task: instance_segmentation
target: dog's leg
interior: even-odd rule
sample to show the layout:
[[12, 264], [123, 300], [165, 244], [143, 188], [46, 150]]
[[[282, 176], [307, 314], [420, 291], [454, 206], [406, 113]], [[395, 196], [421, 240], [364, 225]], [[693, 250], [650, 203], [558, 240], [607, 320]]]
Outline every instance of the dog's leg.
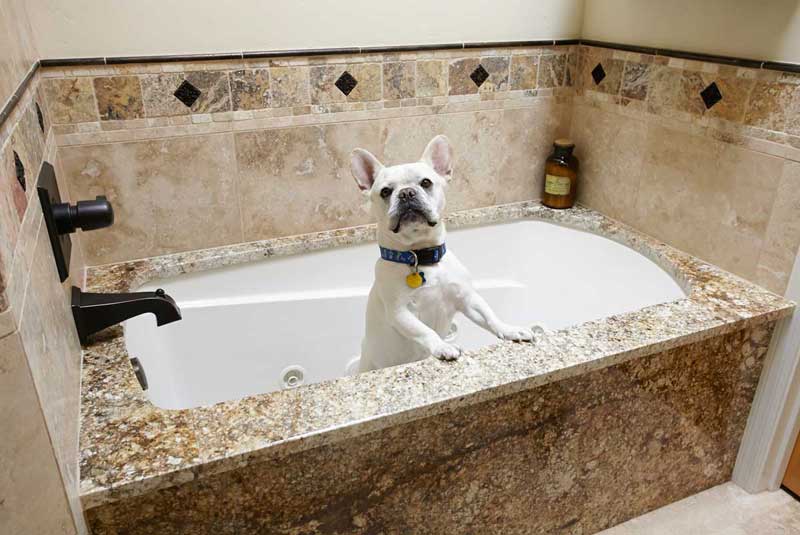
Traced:
[[469, 319], [479, 326], [485, 329], [501, 339], [511, 341], [533, 341], [534, 338], [533, 333], [530, 329], [509, 325], [501, 321], [494, 312], [489, 305], [474, 289], [470, 288], [465, 294], [459, 310]]
[[424, 323], [415, 315], [411, 312], [405, 304], [397, 304], [399, 305], [387, 311], [387, 316], [393, 328], [397, 331], [404, 337], [424, 347], [431, 355], [441, 360], [455, 360], [460, 356], [461, 350], [457, 347], [443, 341], [438, 334]]

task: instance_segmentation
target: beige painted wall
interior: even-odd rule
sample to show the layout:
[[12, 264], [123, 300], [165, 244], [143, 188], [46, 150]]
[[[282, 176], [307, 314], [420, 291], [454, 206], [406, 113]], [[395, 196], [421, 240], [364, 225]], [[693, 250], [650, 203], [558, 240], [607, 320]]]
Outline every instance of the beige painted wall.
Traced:
[[154, 0], [33, 0], [32, 5], [40, 34], [40, 50], [43, 57], [98, 56], [183, 53], [203, 53], [228, 51], [483, 41], [577, 38], [580, 32], [584, 0], [437, 0], [409, 0], [401, 1], [351, 0], [347, 3], [328, 0], [237, 0], [233, 2], [220, 2], [216, 0], [196, 0], [189, 2]]
[[29, 4], [24, 0], [0, 0], [0, 107], [4, 104], [15, 90], [32, 65], [38, 58], [38, 53], [33, 40], [33, 33], [28, 12]]
[[675, 49], [768, 60], [800, 63], [800, 0], [791, 0], [586, 0], [582, 37], [587, 39]]

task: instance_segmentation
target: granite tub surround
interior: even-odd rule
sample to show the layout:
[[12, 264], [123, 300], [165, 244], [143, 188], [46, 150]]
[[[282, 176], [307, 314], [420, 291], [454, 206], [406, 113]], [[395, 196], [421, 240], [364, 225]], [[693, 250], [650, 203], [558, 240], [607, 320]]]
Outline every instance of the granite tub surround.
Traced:
[[[632, 412], [645, 401], [674, 413], [669, 422], [680, 420], [693, 425], [661, 425], [648, 409], [635, 418], [644, 418], [648, 439], [635, 450], [651, 454], [661, 449], [675, 455], [673, 462], [630, 474], [658, 474], [654, 481], [670, 480], [656, 493], [650, 480], [646, 500], [636, 491], [636, 504], [598, 519], [576, 520], [598, 529], [725, 480], [729, 474], [774, 321], [790, 313], [792, 305], [777, 296], [583, 207], [557, 212], [530, 202], [458, 212], [449, 217], [451, 228], [531, 217], [597, 233], [633, 247], [672, 273], [689, 294], [687, 298], [551, 333], [538, 345], [501, 343], [464, 356], [454, 364], [429, 360], [314, 385], [194, 409], [170, 411], [158, 409], [148, 401], [131, 371], [120, 328], [101, 333], [84, 351], [81, 444], [81, 494], [95, 532], [111, 532], [128, 519], [133, 527], [134, 510], [150, 510], [152, 524], [168, 532], [171, 521], [156, 502], [176, 504], [187, 496], [183, 511], [195, 510], [185, 520], [210, 529], [212, 521], [203, 517], [202, 491], [248, 479], [248, 471], [274, 481], [295, 481], [291, 473], [268, 472], [290, 458], [302, 464], [332, 459], [342, 463], [363, 454], [376, 468], [386, 462], [368, 453], [389, 437], [412, 436], [404, 432], [480, 408], [479, 412], [501, 405], [512, 411], [515, 401], [497, 401], [507, 395], [547, 403], [571, 403], [571, 388], [602, 400], [601, 390], [577, 385], [597, 373], [599, 383], [617, 377], [624, 382], [659, 377], [628, 406]], [[87, 286], [91, 291], [127, 291], [149, 280], [276, 256], [374, 240], [374, 226], [361, 226], [89, 268]], [[538, 448], [497, 446], [502, 453], [546, 451], [556, 465], [580, 448], [577, 443], [607, 440], [601, 431], [583, 434], [584, 426], [574, 422], [628, 422], [616, 405], [586, 401], [530, 427], [552, 425], [552, 433], [579, 437], [565, 442], [538, 442]], [[587, 466], [570, 468], [547, 480], [543, 493], [556, 497], [571, 489], [576, 478], [598, 467], [630, 462], [630, 453], [617, 458], [612, 447], [583, 458]], [[494, 450], [467, 440], [450, 443], [457, 450], [447, 471], [454, 480], [472, 479], [464, 456], [472, 452], [480, 457]], [[277, 531], [301, 530], [291, 512], [281, 518], [255, 508], [244, 517], [253, 519], [251, 524], [229, 524], [243, 530], [266, 529], [261, 520]], [[702, 419], [677, 417], [687, 406], [706, 407], [706, 399], [721, 406]], [[471, 493], [488, 497], [489, 489], [505, 480], [505, 475], [490, 484], [490, 472], [475, 472], [480, 482]], [[405, 488], [400, 474], [388, 473], [373, 489]], [[367, 530], [371, 516], [365, 509], [347, 512], [357, 528]], [[227, 495], [233, 509], [253, 502], [237, 489]], [[412, 477], [431, 478], [436, 463], [421, 467]], [[352, 475], [368, 482], [377, 469], [366, 468]], [[500, 444], [517, 436], [499, 431], [490, 442]], [[302, 489], [288, 485], [298, 491], [287, 503], [306, 504]], [[421, 521], [421, 511], [405, 508], [410, 523]], [[433, 453], [439, 448], [422, 440], [413, 446]], [[609, 387], [609, 391], [637, 397], [628, 387]], [[303, 522], [333, 522], [314, 513]], [[326, 479], [329, 464], [325, 463], [313, 472]], [[352, 448], [354, 457], [337, 455], [336, 448]], [[668, 368], [687, 372], [685, 380], [666, 372]], [[435, 495], [448, 496], [445, 483], [439, 482]], [[321, 533], [347, 530], [335, 520], [339, 528], [318, 528]], [[477, 513], [465, 503], [465, 519]], [[696, 464], [710, 467], [708, 474], [691, 467]], [[532, 409], [525, 418], [537, 418], [542, 414]], [[667, 403], [653, 402], [661, 394]], [[260, 478], [258, 488], [269, 488]], [[687, 379], [686, 388], [676, 386]]]
[[[87, 264], [95, 265], [243, 242], [360, 225], [370, 222], [365, 200], [352, 180], [348, 156], [354, 147], [365, 147], [387, 163], [416, 162], [431, 137], [444, 133], [456, 147], [455, 178], [451, 181], [448, 203], [453, 211], [537, 198], [540, 190], [543, 165], [553, 139], [566, 134], [571, 107], [551, 99], [538, 99], [518, 108], [430, 114], [193, 136], [182, 136], [131, 142], [60, 147], [59, 155], [72, 198], [91, 198], [106, 194], [118, 213], [116, 225], [101, 232], [82, 234], [82, 247]], [[204, 224], [210, 216], [215, 223], [211, 228]], [[202, 225], [205, 232], [195, 232]]]
[[[579, 55], [579, 80], [570, 135], [576, 141], [583, 172], [578, 198], [585, 204], [778, 293], [784, 292], [800, 241], [800, 235], [796, 230], [800, 216], [786, 207], [797, 205], [797, 167], [800, 163], [800, 139], [789, 118], [800, 116], [800, 79], [797, 75], [761, 69], [751, 69], [582, 46]], [[708, 107], [701, 94], [713, 83], [722, 98]]]
[[[225, 123], [272, 117], [338, 114], [343, 112], [437, 105], [453, 102], [525, 98], [540, 94], [550, 96], [557, 91], [568, 92], [572, 78], [567, 76], [568, 64], [577, 62], [575, 45], [556, 46], [439, 50], [259, 59], [88, 66], [77, 68], [43, 68], [48, 99], [52, 101], [58, 132], [64, 134], [136, 129], [214, 122]], [[190, 84], [197, 97], [185, 103], [175, 92], [185, 83]]]
[[[237, 469], [86, 511], [94, 534], [133, 533], [213, 533], [217, 534], [296, 533], [505, 533], [592, 533], [728, 480], [771, 332], [766, 324], [554, 382], [542, 386], [347, 439], [343, 441], [244, 466]], [[220, 514], [221, 504], [237, 513]]]

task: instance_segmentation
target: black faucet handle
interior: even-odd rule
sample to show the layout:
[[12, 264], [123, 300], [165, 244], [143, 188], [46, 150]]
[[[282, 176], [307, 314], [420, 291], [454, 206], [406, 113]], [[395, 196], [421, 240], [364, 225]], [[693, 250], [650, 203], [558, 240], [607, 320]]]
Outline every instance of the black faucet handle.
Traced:
[[114, 221], [114, 213], [112, 205], [105, 196], [97, 196], [94, 201], [87, 200], [78, 202], [72, 206], [68, 203], [57, 204], [52, 207], [53, 215], [59, 234], [73, 233], [78, 228], [87, 231], [94, 230], [111, 226]]

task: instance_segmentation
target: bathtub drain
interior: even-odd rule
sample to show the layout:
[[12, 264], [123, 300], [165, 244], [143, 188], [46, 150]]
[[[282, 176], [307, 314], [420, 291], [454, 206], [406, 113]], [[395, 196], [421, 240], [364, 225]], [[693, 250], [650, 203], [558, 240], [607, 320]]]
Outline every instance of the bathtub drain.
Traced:
[[286, 367], [281, 373], [280, 386], [284, 389], [290, 389], [300, 387], [304, 382], [305, 371], [301, 366], [295, 365]]

